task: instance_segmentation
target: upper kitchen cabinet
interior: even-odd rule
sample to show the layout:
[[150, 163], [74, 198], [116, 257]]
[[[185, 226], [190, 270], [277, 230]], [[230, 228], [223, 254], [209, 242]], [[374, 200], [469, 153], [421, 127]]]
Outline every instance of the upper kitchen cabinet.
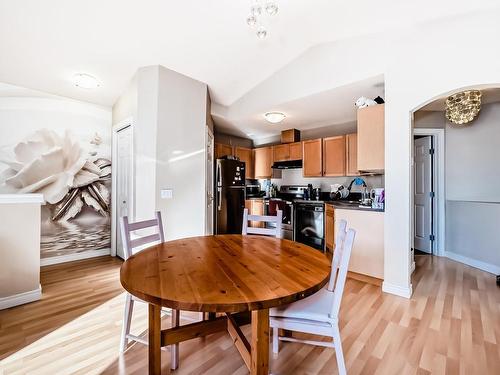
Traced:
[[290, 160], [301, 160], [302, 158], [302, 142], [297, 142], [293, 143], [290, 143], [289, 146], [290, 150], [289, 154], [290, 156]]
[[230, 145], [223, 144], [219, 143], [216, 143], [215, 146], [215, 158], [221, 158], [225, 156], [228, 156], [233, 155], [233, 147]]
[[282, 144], [273, 146], [273, 158], [274, 162], [283, 161], [298, 160], [302, 160], [302, 142], [294, 142], [296, 143]]
[[357, 176], [360, 174], [358, 170], [357, 161], [357, 133], [346, 134], [346, 176]]
[[323, 176], [346, 176], [346, 138], [343, 134], [342, 136], [329, 137], [323, 139]]
[[384, 116], [385, 104], [381, 104], [358, 109], [357, 115], [358, 139], [357, 143], [358, 151], [358, 155], [357, 166], [359, 171], [376, 172], [383, 172], [384, 168]]
[[322, 176], [323, 169], [323, 165], [322, 148], [323, 144], [322, 139], [316, 139], [312, 140], [303, 141], [303, 154], [302, 152], [303, 160], [303, 177], [318, 177]]
[[261, 179], [265, 179], [272, 177], [273, 147], [262, 147], [260, 148], [254, 149], [254, 178]]
[[281, 145], [276, 145], [272, 147], [273, 151], [273, 160], [276, 162], [281, 161], [285, 161], [290, 160], [290, 149], [289, 144], [279, 144]]
[[251, 149], [237, 146], [234, 153], [236, 157], [237, 157], [241, 160], [239, 161], [245, 162], [246, 169], [245, 173], [245, 177], [249, 179], [253, 179], [254, 177], [254, 171], [253, 154], [253, 150]]

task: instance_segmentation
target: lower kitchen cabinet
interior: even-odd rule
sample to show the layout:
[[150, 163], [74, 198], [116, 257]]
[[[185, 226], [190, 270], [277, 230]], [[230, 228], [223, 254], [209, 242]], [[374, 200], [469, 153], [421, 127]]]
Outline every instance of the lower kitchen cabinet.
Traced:
[[[250, 215], [264, 215], [264, 200], [262, 199], [247, 199], [249, 200], [245, 200], [245, 208], [247, 208]], [[264, 227], [264, 223], [263, 222], [259, 222], [251, 221], [250, 223], [249, 221], [249, 226], [254, 227]]]
[[338, 232], [338, 222], [343, 219], [347, 221], [347, 227], [356, 230], [356, 234], [349, 264], [349, 271], [350, 271], [380, 279], [384, 278], [384, 212], [375, 212], [356, 210], [349, 210], [336, 208], [335, 211], [335, 231]]
[[334, 211], [334, 207], [330, 204], [325, 204], [325, 242], [327, 250], [333, 251], [335, 244], [335, 228]]

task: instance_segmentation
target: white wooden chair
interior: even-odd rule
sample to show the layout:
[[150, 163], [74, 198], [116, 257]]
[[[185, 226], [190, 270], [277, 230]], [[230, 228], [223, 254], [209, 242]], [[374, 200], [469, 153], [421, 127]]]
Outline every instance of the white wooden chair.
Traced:
[[[158, 210], [155, 215], [155, 219], [140, 221], [134, 223], [130, 223], [127, 216], [122, 217], [120, 223], [121, 234], [123, 243], [125, 260], [134, 254], [142, 250], [147, 245], [151, 245], [164, 242], [164, 235], [161, 214]], [[122, 329], [120, 347], [120, 352], [124, 352], [128, 344], [129, 340], [139, 342], [148, 346], [148, 340], [130, 333], [134, 302], [146, 302], [134, 296], [127, 292]], [[174, 369], [178, 368], [179, 356], [178, 343], [172, 347], [171, 353], [172, 357], [171, 364], [171, 368]], [[178, 326], [180, 318], [180, 311], [171, 309], [162, 309], [163, 313], [171, 314], [172, 318], [172, 326]], [[155, 227], [156, 233], [132, 237], [132, 233], [136, 231], [142, 230]]]
[[[339, 228], [329, 284], [313, 295], [288, 305], [270, 310], [270, 326], [273, 330], [273, 353], [279, 353], [279, 340], [296, 342], [327, 347], [331, 347], [335, 349], [339, 372], [342, 375], [346, 374], [346, 370], [339, 329], [339, 310], [346, 279], [349, 261], [356, 232], [352, 229], [346, 232], [347, 223], [343, 220], [339, 224]], [[331, 337], [333, 341], [324, 341], [304, 340], [291, 337], [279, 337], [279, 329], [301, 332]]]
[[[242, 234], [245, 235], [250, 234], [254, 234], [270, 236], [274, 236], [277, 238], [282, 238], [282, 221], [283, 213], [281, 210], [277, 210], [277, 216], [251, 215], [248, 214], [248, 209], [245, 207], [243, 217]], [[254, 227], [248, 226], [248, 221], [269, 223], [273, 223], [276, 225], [270, 228]]]

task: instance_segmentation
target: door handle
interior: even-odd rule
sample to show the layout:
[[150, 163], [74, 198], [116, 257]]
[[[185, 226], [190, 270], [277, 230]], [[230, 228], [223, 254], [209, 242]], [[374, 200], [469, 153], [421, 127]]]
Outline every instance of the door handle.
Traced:
[[218, 200], [218, 211], [221, 211], [221, 207], [222, 193], [222, 188], [217, 188]]

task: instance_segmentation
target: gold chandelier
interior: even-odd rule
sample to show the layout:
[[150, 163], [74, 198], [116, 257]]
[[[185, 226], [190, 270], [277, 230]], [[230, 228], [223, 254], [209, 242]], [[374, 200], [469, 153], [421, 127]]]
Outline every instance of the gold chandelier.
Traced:
[[481, 106], [481, 99], [482, 95], [479, 90], [471, 90], [467, 91], [463, 91], [448, 97], [446, 101], [446, 118], [451, 122], [460, 125], [466, 124], [474, 120], [479, 113]]

